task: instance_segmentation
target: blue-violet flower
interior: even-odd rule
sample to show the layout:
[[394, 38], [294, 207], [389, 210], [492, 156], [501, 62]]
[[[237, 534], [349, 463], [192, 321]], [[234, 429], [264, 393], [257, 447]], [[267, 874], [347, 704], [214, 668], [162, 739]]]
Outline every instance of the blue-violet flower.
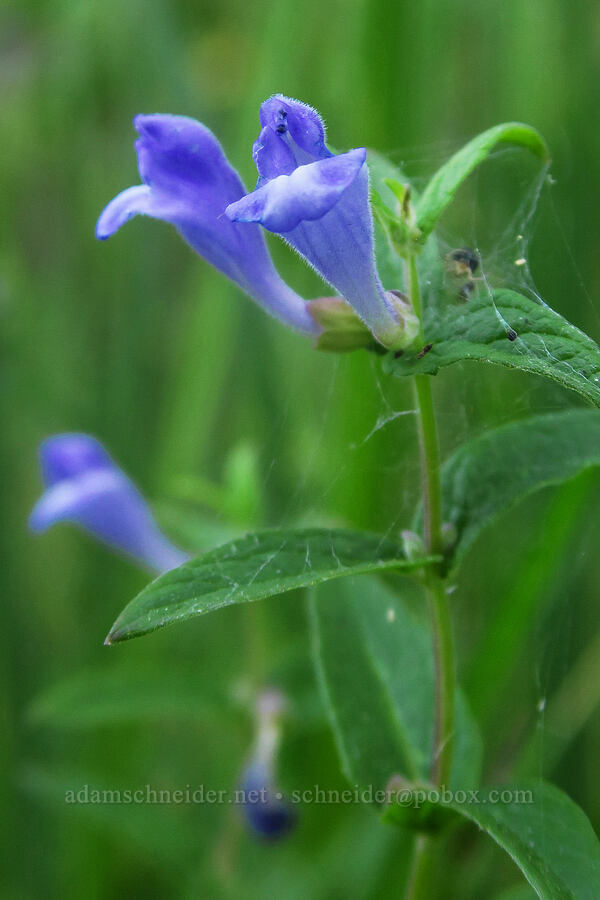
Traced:
[[125, 552], [150, 570], [162, 572], [181, 565], [188, 557], [183, 551], [173, 545], [159, 529], [145, 500], [127, 476], [114, 462], [99, 442], [91, 436], [71, 433], [55, 435], [42, 442], [39, 452], [44, 492], [32, 511], [29, 522], [31, 529], [37, 532], [44, 531], [55, 523], [64, 521], [76, 524], [113, 548]]
[[310, 334], [318, 334], [320, 330], [302, 298], [281, 279], [270, 258], [264, 238], [259, 229], [249, 229], [230, 220], [225, 214], [226, 207], [242, 198], [246, 191], [239, 176], [229, 163], [219, 143], [210, 130], [188, 116], [158, 115], [137, 115], [133, 122], [140, 136], [136, 143], [139, 170], [143, 184], [128, 188], [113, 199], [100, 215], [96, 228], [98, 239], [107, 239], [134, 215], [145, 215], [170, 222], [194, 250], [236, 283], [268, 312], [292, 328]]
[[341, 294], [380, 342], [387, 347], [396, 348], [405, 343], [404, 325], [395, 295], [383, 288], [375, 265], [373, 220], [369, 200], [369, 180], [364, 147], [334, 156], [326, 145], [324, 124], [318, 113], [304, 103], [276, 94], [264, 102], [260, 109], [261, 131], [252, 151], [259, 175], [255, 191], [229, 204], [226, 214], [235, 222], [260, 223], [268, 230], [279, 234], [329, 283]]
[[262, 692], [258, 699], [256, 712], [257, 718], [257, 732], [255, 746], [252, 757], [241, 778], [240, 787], [242, 794], [242, 807], [247, 824], [261, 837], [270, 840], [282, 838], [293, 826], [296, 820], [292, 809], [275, 784], [275, 766], [280, 737], [280, 718], [285, 706], [284, 698], [279, 691], [271, 689]]

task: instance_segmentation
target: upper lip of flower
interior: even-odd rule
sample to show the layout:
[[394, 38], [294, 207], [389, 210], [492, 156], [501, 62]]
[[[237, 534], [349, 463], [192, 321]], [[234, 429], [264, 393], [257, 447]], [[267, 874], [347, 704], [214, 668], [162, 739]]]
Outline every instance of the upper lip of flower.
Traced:
[[403, 328], [391, 299], [383, 288], [375, 265], [373, 220], [370, 208], [368, 171], [365, 164], [366, 152], [363, 147], [335, 156], [326, 146], [324, 125], [318, 113], [309, 106], [281, 95], [274, 95], [262, 104], [260, 112], [261, 131], [252, 151], [259, 174], [256, 191], [228, 205], [226, 213], [234, 221], [259, 222], [269, 230], [279, 233], [344, 297], [381, 343], [392, 348], [403, 335]]

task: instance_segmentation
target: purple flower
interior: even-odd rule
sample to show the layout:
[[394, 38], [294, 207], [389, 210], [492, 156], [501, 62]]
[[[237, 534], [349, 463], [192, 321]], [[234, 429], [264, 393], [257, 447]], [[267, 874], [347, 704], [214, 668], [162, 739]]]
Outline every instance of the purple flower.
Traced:
[[41, 445], [39, 451], [42, 477], [46, 490], [32, 511], [29, 522], [32, 531], [41, 532], [58, 522], [70, 522], [83, 528], [108, 545], [133, 557], [150, 570], [161, 572], [177, 567], [187, 560], [187, 555], [168, 541], [159, 529], [145, 500], [122, 470], [116, 465], [101, 444], [93, 437], [83, 434], [59, 434], [46, 439]]
[[260, 694], [256, 706], [256, 741], [251, 761], [247, 765], [241, 778], [240, 789], [242, 793], [242, 809], [247, 822], [254, 831], [263, 838], [273, 840], [283, 837], [293, 826], [295, 822], [293, 811], [281, 792], [275, 787], [275, 767], [281, 734], [281, 717], [285, 709], [285, 698], [277, 689], [267, 689]]
[[243, 776], [240, 788], [244, 797], [242, 806], [245, 818], [250, 826], [258, 835], [269, 840], [275, 840], [284, 836], [293, 826], [295, 819], [291, 807], [284, 799], [282, 794], [275, 789], [270, 768], [267, 764], [256, 761], [248, 766]]
[[329, 283], [339, 292], [382, 344], [392, 348], [401, 345], [404, 329], [394, 295], [384, 290], [375, 266], [373, 221], [369, 201], [369, 183], [365, 149], [356, 149], [336, 156], [326, 147], [323, 121], [314, 109], [298, 101], [276, 95], [263, 103], [260, 110], [261, 131], [253, 149], [253, 155], [259, 174], [256, 191], [229, 204], [227, 214], [232, 221], [262, 224], [268, 230], [280, 234]]
[[98, 239], [107, 239], [134, 215], [145, 215], [172, 223], [192, 248], [236, 283], [271, 314], [293, 328], [309, 334], [318, 334], [320, 329], [311, 316], [304, 301], [279, 276], [272, 263], [263, 236], [258, 229], [248, 229], [229, 220], [225, 214], [226, 207], [244, 196], [245, 188], [239, 176], [227, 160], [219, 143], [209, 129], [191, 118], [168, 115], [138, 115], [133, 122], [140, 136], [136, 143], [139, 170], [143, 184], [126, 189], [113, 199], [103, 211], [95, 228]]

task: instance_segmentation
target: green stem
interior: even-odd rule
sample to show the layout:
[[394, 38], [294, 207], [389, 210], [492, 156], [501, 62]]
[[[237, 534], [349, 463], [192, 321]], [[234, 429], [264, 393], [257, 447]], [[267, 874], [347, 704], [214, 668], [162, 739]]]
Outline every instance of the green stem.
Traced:
[[455, 722], [455, 680], [454, 657], [451, 617], [444, 582], [438, 577], [431, 574], [429, 588], [429, 607], [433, 633], [436, 689], [435, 694], [436, 701], [435, 720], [435, 749], [431, 777], [433, 782], [440, 785], [449, 785], [452, 763]]
[[[434, 784], [445, 785], [449, 783], [453, 748], [455, 697], [455, 670], [451, 619], [444, 583], [437, 568], [432, 567], [427, 574], [426, 585], [433, 638], [433, 647], [435, 666], [435, 743], [431, 777]], [[419, 436], [425, 533], [426, 546], [430, 553], [437, 555], [443, 552], [442, 527], [442, 507], [439, 444], [430, 376], [418, 375], [414, 379], [415, 400], [419, 411]], [[422, 307], [416, 258], [413, 254], [408, 260], [408, 276], [410, 296], [413, 307], [421, 322], [420, 338], [424, 341], [422, 322]]]
[[432, 841], [431, 836], [424, 834], [417, 834], [413, 848], [412, 863], [406, 891], [406, 900], [427, 900], [431, 897], [430, 886], [432, 866]]
[[426, 545], [430, 553], [437, 555], [443, 552], [442, 531], [442, 505], [441, 500], [439, 448], [436, 422], [432, 396], [430, 375], [415, 375], [414, 380], [414, 390], [416, 402], [419, 412], [419, 437], [424, 518], [424, 533]]

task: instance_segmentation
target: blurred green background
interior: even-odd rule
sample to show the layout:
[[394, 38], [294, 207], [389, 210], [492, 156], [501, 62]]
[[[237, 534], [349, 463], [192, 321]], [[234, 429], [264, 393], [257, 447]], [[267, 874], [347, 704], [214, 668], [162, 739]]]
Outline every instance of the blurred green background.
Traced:
[[[466, 139], [497, 122], [517, 118], [538, 127], [552, 147], [554, 186], [544, 186], [535, 219], [526, 226], [529, 267], [539, 293], [561, 313], [598, 339], [600, 225], [594, 200], [599, 191], [600, 8], [583, 0], [423, 1], [347, 0], [180, 2], [28, 0], [0, 8], [2, 114], [0, 256], [3, 544], [0, 679], [1, 898], [373, 898], [398, 896], [411, 840], [358, 807], [313, 806], [300, 809], [298, 829], [284, 843], [264, 847], [244, 830], [231, 808], [214, 806], [67, 806], [66, 789], [203, 785], [215, 789], [234, 786], [252, 740], [251, 697], [259, 685], [278, 683], [292, 702], [281, 759], [281, 781], [287, 789], [344, 784], [314, 684], [302, 596], [296, 593], [246, 609], [232, 609], [108, 650], [101, 642], [120, 609], [147, 581], [135, 568], [66, 526], [39, 538], [27, 534], [26, 517], [39, 492], [36, 445], [47, 434], [76, 429], [97, 435], [155, 504], [165, 528], [185, 546], [200, 550], [249, 528], [301, 521], [344, 523], [382, 531], [407, 527], [416, 497], [415, 419], [392, 415], [412, 406], [407, 384], [386, 381], [368, 353], [329, 357], [280, 327], [191, 253], [170, 227], [139, 218], [104, 246], [93, 240], [95, 218], [114, 193], [137, 181], [131, 118], [138, 112], [171, 112], [196, 116], [214, 130], [249, 185], [255, 176], [250, 153], [260, 101], [274, 91], [301, 98], [323, 112], [335, 147], [372, 146], [389, 155], [420, 183]], [[513, 769], [552, 777], [581, 804], [599, 830], [600, 622], [596, 600], [598, 478], [593, 474], [527, 501], [478, 541], [454, 595], [460, 676], [485, 733], [487, 778], [502, 778]], [[444, 453], [491, 424], [579, 403], [575, 396], [526, 376], [466, 365], [446, 370], [435, 383]], [[522, 154], [507, 152], [490, 161], [464, 190], [442, 233], [449, 246], [477, 245], [497, 278], [507, 269], [536, 172]], [[516, 870], [473, 834], [465, 830], [451, 840], [454, 868], [444, 870], [444, 897], [480, 897], [519, 882]], [[322, 286], [285, 248], [273, 242], [274, 256], [289, 281], [307, 297], [322, 294]]]

